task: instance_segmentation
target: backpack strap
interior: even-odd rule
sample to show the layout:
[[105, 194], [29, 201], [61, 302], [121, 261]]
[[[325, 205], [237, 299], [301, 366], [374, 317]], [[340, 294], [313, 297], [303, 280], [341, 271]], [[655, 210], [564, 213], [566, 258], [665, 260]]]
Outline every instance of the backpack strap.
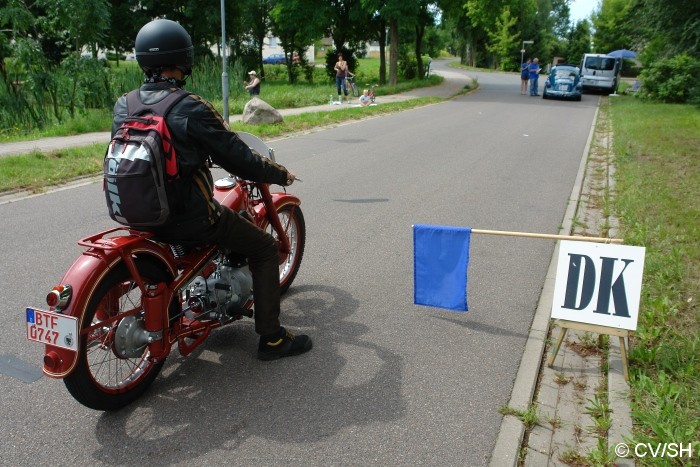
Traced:
[[153, 114], [165, 117], [175, 104], [190, 94], [190, 93], [179, 88], [172, 88], [172, 91], [168, 93], [168, 95], [159, 102], [149, 105], [142, 102], [140, 98], [140, 89], [135, 89], [127, 94], [127, 111], [129, 116], [137, 116], [149, 112]]

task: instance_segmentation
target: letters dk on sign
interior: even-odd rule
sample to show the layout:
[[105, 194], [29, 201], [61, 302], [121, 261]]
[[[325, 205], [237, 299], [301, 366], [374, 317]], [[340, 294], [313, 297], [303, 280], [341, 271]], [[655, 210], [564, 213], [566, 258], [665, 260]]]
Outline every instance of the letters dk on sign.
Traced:
[[562, 241], [560, 244], [551, 318], [636, 331], [643, 273], [645, 252], [643, 247], [570, 241]]

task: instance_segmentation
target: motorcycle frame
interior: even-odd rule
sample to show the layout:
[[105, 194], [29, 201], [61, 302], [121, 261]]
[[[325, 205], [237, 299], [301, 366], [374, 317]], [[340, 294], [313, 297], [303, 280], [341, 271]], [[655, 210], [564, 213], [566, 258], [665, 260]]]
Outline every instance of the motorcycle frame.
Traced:
[[[88, 304], [96, 289], [104, 277], [120, 263], [124, 263], [142, 294], [142, 306], [95, 325], [99, 326], [145, 311], [145, 329], [153, 339], [148, 344], [150, 358], [157, 361], [167, 358], [175, 341], [182, 356], [188, 355], [205, 340], [213, 329], [235, 320], [204, 320], [190, 319], [182, 315], [172, 322], [168, 312], [169, 305], [175, 298], [182, 307], [182, 290], [196, 275], [212, 273], [207, 268], [219, 253], [219, 247], [209, 246], [192, 249], [184, 255], [176, 257], [169, 245], [153, 239], [154, 234], [122, 227], [116, 227], [82, 239], [77, 243], [87, 248], [69, 269], [61, 280], [61, 284], [69, 284], [73, 290], [73, 294], [66, 308], [54, 311], [78, 318], [81, 336], [91, 331], [94, 327], [83, 328], [83, 317]], [[230, 186], [214, 188], [214, 197], [220, 204], [237, 212], [246, 211], [260, 228], [270, 225], [277, 235], [280, 258], [285, 258], [290, 251], [289, 240], [277, 212], [286, 205], [300, 206], [300, 198], [285, 192], [271, 192], [268, 184], [237, 179]], [[52, 378], [65, 378], [75, 369], [79, 352], [53, 346], [45, 345], [43, 373]], [[136, 258], [148, 257], [158, 262], [173, 279], [168, 282], [147, 286], [136, 265]], [[248, 300], [246, 308], [252, 307], [252, 300]]]

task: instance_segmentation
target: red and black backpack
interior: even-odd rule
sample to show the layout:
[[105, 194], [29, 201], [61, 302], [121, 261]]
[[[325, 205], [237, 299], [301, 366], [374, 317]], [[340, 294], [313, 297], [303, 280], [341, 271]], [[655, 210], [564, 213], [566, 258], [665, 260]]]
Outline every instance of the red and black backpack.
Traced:
[[165, 120], [166, 116], [174, 105], [189, 94], [185, 90], [176, 89], [158, 103], [151, 105], [146, 105], [141, 102], [138, 89], [127, 94], [127, 106], [128, 116], [112, 137], [104, 158], [104, 189], [110, 217], [117, 222], [130, 227], [155, 227], [165, 224], [169, 220], [174, 193], [174, 181], [180, 177], [177, 158]]

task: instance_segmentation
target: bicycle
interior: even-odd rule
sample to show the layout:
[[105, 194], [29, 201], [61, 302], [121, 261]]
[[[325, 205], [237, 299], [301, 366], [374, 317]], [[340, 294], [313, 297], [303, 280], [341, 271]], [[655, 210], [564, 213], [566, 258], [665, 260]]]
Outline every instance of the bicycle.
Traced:
[[348, 91], [351, 91], [353, 96], [358, 97], [359, 95], [359, 90], [355, 84], [354, 75], [352, 76], [348, 76], [346, 79], [346, 87], [347, 89], [349, 84], [349, 88]]
[[375, 103], [375, 88], [379, 86], [378, 84], [371, 84], [373, 85], [368, 85], [367, 91], [368, 89], [368, 95], [370, 99], [371, 103]]

